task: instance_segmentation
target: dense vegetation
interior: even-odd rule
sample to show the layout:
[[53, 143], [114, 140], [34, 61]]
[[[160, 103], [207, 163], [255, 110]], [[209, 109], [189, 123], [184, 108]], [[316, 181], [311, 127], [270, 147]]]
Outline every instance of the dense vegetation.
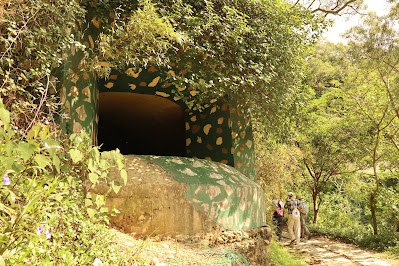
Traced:
[[347, 34], [348, 44], [333, 44], [322, 41], [316, 46], [313, 55], [307, 59], [307, 74], [304, 83], [307, 88], [305, 107], [301, 109], [301, 118], [294, 126], [295, 136], [290, 144], [276, 144], [274, 152], [278, 157], [273, 165], [264, 165], [261, 171], [270, 171], [271, 167], [279, 170], [275, 175], [279, 177], [280, 194], [275, 193], [274, 198], [285, 197], [284, 190], [293, 190], [306, 197], [310, 205], [312, 229], [317, 232], [379, 250], [389, 250], [398, 254], [399, 235], [398, 174], [398, 130], [399, 126], [398, 97], [399, 93], [398, 50], [397, 14], [398, 6], [394, 4], [389, 15], [378, 18], [374, 13], [363, 17], [363, 24], [354, 28]]

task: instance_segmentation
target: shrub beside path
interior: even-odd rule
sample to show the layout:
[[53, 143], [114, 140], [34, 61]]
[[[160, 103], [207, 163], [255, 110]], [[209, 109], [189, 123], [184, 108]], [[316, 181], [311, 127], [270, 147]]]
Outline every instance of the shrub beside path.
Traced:
[[[318, 236], [294, 246], [288, 248], [292, 251], [305, 257], [308, 264], [311, 265], [332, 265], [336, 266], [340, 265], [345, 266], [372, 266], [399, 266], [399, 260], [392, 257], [384, 253], [379, 253], [372, 251], [362, 249], [354, 245], [348, 244]], [[288, 232], [284, 232], [282, 242], [283, 245], [289, 246]]]

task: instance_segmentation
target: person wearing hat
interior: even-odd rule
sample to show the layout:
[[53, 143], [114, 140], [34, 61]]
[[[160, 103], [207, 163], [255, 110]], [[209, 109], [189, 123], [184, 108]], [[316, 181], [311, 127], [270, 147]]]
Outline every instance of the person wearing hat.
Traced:
[[300, 213], [298, 209], [299, 205], [299, 201], [294, 198], [294, 194], [291, 192], [288, 193], [288, 198], [286, 202], [285, 207], [287, 209], [288, 217], [288, 231], [290, 239], [290, 245], [293, 245], [301, 243], [300, 242], [301, 226], [300, 221]]

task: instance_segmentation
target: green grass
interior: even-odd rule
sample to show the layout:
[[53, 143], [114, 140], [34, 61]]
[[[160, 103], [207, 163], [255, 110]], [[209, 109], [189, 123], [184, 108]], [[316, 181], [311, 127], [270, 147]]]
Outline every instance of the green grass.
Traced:
[[268, 256], [272, 265], [275, 266], [304, 266], [308, 265], [304, 260], [304, 259], [299, 256], [295, 256], [295, 255], [290, 253], [287, 248], [284, 247], [280, 244], [275, 241], [272, 241], [268, 251]]

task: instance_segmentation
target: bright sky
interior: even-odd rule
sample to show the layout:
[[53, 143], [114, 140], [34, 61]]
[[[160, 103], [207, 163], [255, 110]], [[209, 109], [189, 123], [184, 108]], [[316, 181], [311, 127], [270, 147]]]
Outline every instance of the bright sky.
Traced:
[[[358, 24], [360, 20], [358, 16], [336, 16], [335, 19], [335, 23], [333, 27], [329, 29], [330, 30], [323, 35], [328, 40], [335, 43], [341, 42], [345, 42], [345, 40], [339, 36], [352, 27]], [[371, 11], [375, 12], [379, 15], [384, 15], [388, 13], [389, 7], [389, 3], [385, 0], [365, 0], [365, 3], [368, 7], [368, 11]]]

